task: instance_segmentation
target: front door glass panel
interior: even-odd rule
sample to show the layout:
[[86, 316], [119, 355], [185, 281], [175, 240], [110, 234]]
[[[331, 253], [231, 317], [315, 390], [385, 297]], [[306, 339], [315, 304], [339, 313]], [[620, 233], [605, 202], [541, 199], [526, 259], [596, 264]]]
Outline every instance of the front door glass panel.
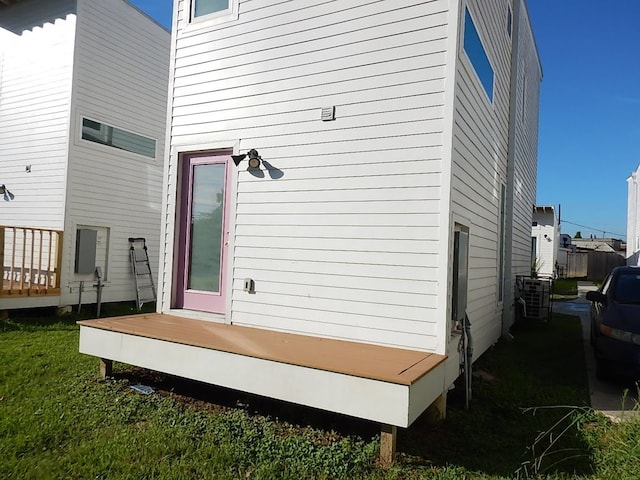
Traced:
[[225, 176], [225, 164], [220, 164], [193, 165], [193, 175], [192, 196], [190, 218], [190, 241], [187, 289], [216, 293], [220, 293], [223, 230], [224, 218]]

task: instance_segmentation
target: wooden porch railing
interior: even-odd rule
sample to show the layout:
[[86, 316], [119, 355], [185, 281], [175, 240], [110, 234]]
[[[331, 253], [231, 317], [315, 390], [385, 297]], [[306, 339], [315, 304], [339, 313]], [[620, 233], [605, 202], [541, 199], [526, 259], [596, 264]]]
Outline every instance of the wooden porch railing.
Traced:
[[62, 231], [49, 229], [4, 226], [0, 225], [0, 265], [2, 265], [2, 289], [0, 289], [0, 296], [60, 295], [60, 276], [62, 256]]

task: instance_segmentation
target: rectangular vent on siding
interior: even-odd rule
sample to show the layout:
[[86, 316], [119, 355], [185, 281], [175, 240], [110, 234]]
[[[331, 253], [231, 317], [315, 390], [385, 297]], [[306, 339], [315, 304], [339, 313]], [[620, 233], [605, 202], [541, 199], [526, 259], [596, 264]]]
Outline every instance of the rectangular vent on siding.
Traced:
[[321, 120], [324, 121], [330, 121], [335, 120], [335, 106], [330, 106], [332, 107], [326, 107], [322, 108], [321, 113]]

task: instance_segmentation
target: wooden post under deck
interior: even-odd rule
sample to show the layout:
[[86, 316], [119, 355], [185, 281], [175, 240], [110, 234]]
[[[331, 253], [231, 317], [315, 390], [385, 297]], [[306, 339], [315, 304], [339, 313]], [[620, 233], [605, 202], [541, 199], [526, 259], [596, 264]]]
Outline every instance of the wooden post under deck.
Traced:
[[100, 360], [99, 371], [100, 377], [103, 379], [112, 376], [113, 362], [112, 360], [105, 359], [101, 358]]
[[388, 467], [392, 465], [396, 453], [397, 433], [397, 427], [395, 426], [383, 424], [381, 427], [380, 454], [380, 462], [383, 467]]

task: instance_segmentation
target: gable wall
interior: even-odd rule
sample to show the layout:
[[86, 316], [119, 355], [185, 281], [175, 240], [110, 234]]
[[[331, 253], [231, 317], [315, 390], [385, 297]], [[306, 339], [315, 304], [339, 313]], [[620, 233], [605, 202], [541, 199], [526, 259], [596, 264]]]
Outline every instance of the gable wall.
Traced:
[[[104, 0], [100, 2], [80, 0], [78, 10], [78, 30], [71, 125], [69, 183], [65, 228], [67, 235], [65, 241], [63, 283], [67, 288], [63, 301], [77, 301], [79, 281], [95, 280], [95, 276], [73, 274], [77, 227], [88, 227], [98, 231], [98, 250], [97, 261], [109, 283], [103, 292], [102, 301], [130, 300], [136, 297], [129, 259], [128, 237], [146, 237], [153, 274], [157, 277], [162, 171], [165, 143], [166, 110], [168, 82], [170, 33], [123, 0]], [[156, 140], [155, 159], [115, 148], [81, 140], [82, 116]], [[96, 293], [92, 287], [83, 296], [87, 302], [95, 301]]]
[[[220, 24], [186, 24], [187, 3], [179, 0], [173, 92], [171, 156], [167, 176], [167, 233], [162, 277], [163, 309], [170, 309], [177, 163], [177, 152], [198, 148], [234, 148], [241, 153], [256, 147], [263, 158], [282, 173], [281, 178], [255, 177], [241, 167], [234, 186], [233, 283], [230, 319], [233, 323], [310, 334], [444, 352], [444, 347], [436, 332], [446, 307], [438, 298], [439, 279], [448, 275], [439, 268], [441, 214], [448, 207], [441, 202], [442, 136], [448, 12], [448, 2], [404, 0], [393, 2], [343, 0], [338, 4], [318, 1], [298, 2], [240, 1], [238, 20]], [[320, 122], [321, 107], [336, 106], [336, 121]], [[255, 279], [256, 295], [242, 292], [243, 278]]]
[[[0, 184], [5, 184], [14, 196], [14, 201], [3, 202], [0, 223], [5, 225], [57, 229], [63, 229], [66, 165], [68, 146], [69, 105], [71, 96], [73, 53], [76, 18], [72, 13], [74, 1], [39, 2], [26, 0], [13, 7], [3, 9], [0, 24], [3, 34], [0, 82]], [[27, 173], [26, 168], [30, 164], [32, 173]]]
[[469, 228], [469, 280], [467, 298], [467, 311], [471, 322], [474, 339], [474, 355], [478, 356], [499, 337], [501, 330], [502, 303], [498, 301], [498, 241], [501, 185], [506, 184], [509, 129], [509, 106], [511, 66], [511, 40], [507, 31], [507, 0], [469, 0], [461, 2], [460, 29], [464, 30], [465, 6], [468, 7], [494, 71], [493, 103], [490, 101], [463, 47], [463, 35], [458, 50], [458, 68], [452, 166], [452, 220]]

